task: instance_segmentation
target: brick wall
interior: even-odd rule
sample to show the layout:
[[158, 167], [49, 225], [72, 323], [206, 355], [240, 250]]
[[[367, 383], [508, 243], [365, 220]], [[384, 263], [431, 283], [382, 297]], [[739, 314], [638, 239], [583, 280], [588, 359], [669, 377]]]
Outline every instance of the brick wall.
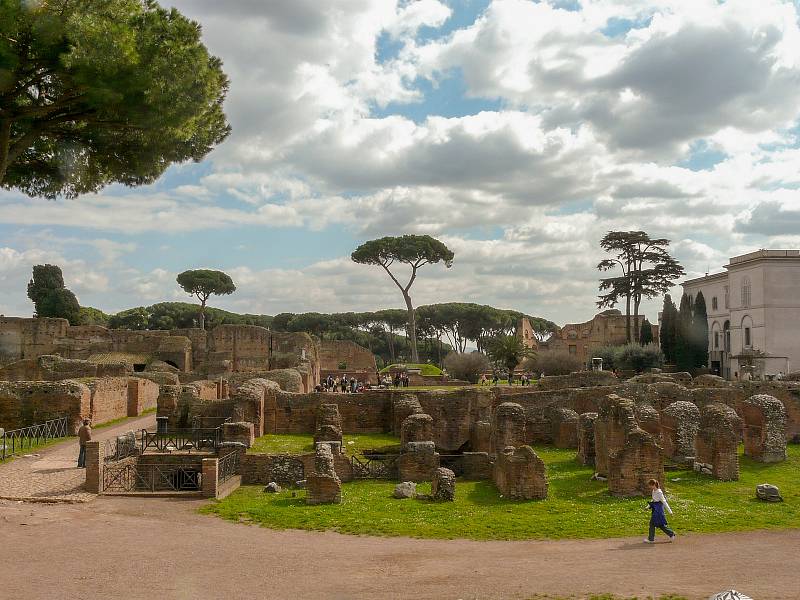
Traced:
[[117, 378], [100, 378], [91, 380], [87, 384], [91, 392], [91, 412], [93, 424], [98, 425], [113, 420], [128, 416], [128, 378], [124, 377]]
[[127, 416], [136, 416], [141, 415], [144, 411], [156, 408], [160, 389], [158, 384], [147, 379], [130, 377], [128, 380], [128, 397]]
[[86, 385], [71, 380], [61, 382], [0, 382], [0, 427], [6, 429], [14, 429], [38, 423], [68, 415], [72, 434], [76, 433], [83, 417], [89, 417], [91, 409], [91, 392]]

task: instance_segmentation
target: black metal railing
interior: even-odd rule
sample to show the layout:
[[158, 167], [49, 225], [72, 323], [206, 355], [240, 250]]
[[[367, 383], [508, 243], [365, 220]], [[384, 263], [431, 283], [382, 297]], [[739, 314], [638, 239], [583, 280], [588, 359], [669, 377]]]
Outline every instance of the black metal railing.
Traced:
[[103, 488], [105, 492], [120, 493], [171, 492], [192, 492], [201, 490], [201, 471], [196, 468], [178, 465], [168, 465], [127, 463], [119, 465], [106, 465], [103, 471]]
[[62, 417], [57, 419], [49, 420], [42, 423], [18, 429], [5, 431], [0, 438], [0, 460], [4, 460], [8, 457], [27, 451], [49, 440], [68, 437], [69, 421], [68, 417]]
[[135, 456], [139, 454], [139, 443], [134, 433], [130, 431], [130, 434], [111, 439], [105, 440], [104, 445], [104, 462], [115, 462], [131, 456]]
[[222, 442], [222, 427], [210, 428], [177, 429], [166, 432], [153, 432], [142, 429], [140, 446], [142, 454], [149, 449], [160, 452], [183, 451], [216, 451]]
[[360, 456], [353, 455], [351, 458], [351, 463], [354, 479], [392, 479], [397, 477], [398, 473], [398, 466], [399, 454], [364, 454]]
[[218, 482], [221, 484], [238, 474], [240, 451], [234, 451], [219, 459], [218, 462]]

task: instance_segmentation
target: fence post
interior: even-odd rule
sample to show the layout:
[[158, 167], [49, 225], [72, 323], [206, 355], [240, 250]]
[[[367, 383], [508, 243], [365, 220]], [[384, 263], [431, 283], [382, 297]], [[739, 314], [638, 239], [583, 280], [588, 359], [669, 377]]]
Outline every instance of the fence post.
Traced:
[[86, 489], [91, 493], [99, 494], [103, 492], [104, 446], [98, 441], [90, 441], [86, 443]]
[[214, 498], [217, 496], [219, 473], [219, 458], [204, 458], [202, 461], [202, 477], [201, 488], [204, 496]]

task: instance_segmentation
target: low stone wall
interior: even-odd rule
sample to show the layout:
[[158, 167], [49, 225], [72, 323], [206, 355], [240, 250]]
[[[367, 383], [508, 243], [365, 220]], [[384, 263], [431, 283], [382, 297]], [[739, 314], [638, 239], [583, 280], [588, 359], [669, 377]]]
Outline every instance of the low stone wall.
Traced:
[[83, 418], [89, 418], [91, 411], [91, 392], [87, 386], [81, 383], [67, 380], [58, 382], [0, 382], [0, 428], [9, 430], [27, 426], [62, 417], [68, 415], [71, 433], [76, 434]]
[[131, 417], [140, 415], [149, 410], [156, 409], [160, 389], [158, 384], [148, 379], [128, 377], [128, 395], [127, 416]]
[[100, 364], [85, 360], [64, 358], [58, 355], [44, 355], [37, 358], [25, 359], [13, 362], [0, 369], [0, 380], [13, 381], [59, 381], [69, 379], [77, 379], [99, 377], [120, 377], [125, 376], [133, 369], [122, 363], [104, 363]]
[[[256, 485], [265, 485], [273, 481], [285, 487], [292, 487], [306, 478], [306, 469], [313, 469], [314, 453], [298, 454], [269, 454], [247, 453], [240, 456], [239, 469], [243, 484]], [[343, 482], [353, 481], [351, 461], [345, 454], [334, 454], [334, 467], [339, 478]]]
[[114, 378], [100, 378], [89, 381], [87, 385], [91, 391], [91, 416], [93, 424], [100, 424], [117, 419], [128, 417], [128, 392], [128, 377], [116, 377]]

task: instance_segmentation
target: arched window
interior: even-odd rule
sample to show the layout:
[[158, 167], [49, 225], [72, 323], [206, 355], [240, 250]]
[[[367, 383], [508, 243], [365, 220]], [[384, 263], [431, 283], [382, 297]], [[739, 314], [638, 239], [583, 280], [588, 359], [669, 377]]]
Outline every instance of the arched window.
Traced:
[[751, 282], [749, 277], [744, 277], [742, 281], [741, 295], [742, 307], [750, 307], [751, 303]]
[[716, 351], [720, 350], [721, 345], [722, 341], [720, 328], [718, 322], [715, 321], [712, 326], [711, 330], [712, 338], [712, 350]]
[[718, 300], [716, 296], [712, 297], [712, 310], [716, 311], [717, 309], [718, 311]]
[[730, 352], [731, 348], [730, 327], [730, 321], [725, 321], [723, 328], [723, 338], [724, 348], [725, 352]]

